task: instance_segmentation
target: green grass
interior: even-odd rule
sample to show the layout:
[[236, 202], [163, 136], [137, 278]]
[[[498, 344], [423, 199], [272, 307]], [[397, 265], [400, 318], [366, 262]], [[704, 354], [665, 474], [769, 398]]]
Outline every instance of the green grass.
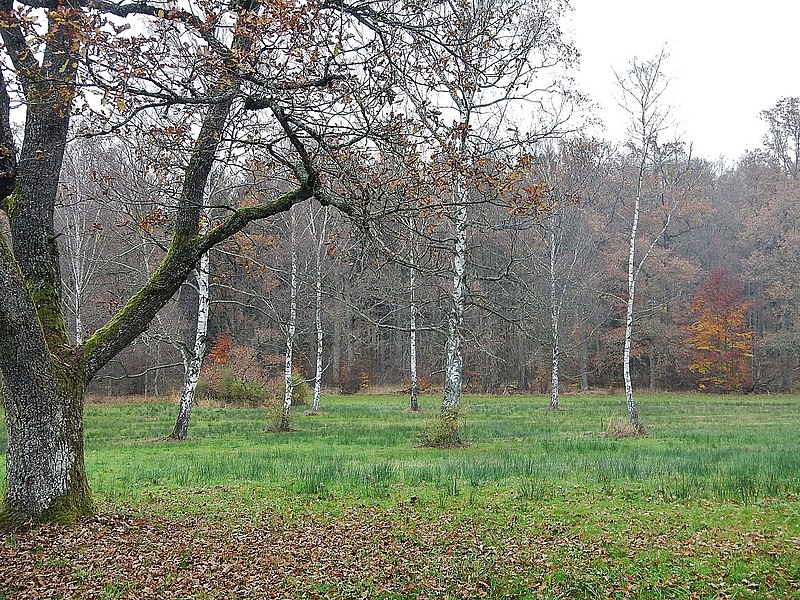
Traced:
[[136, 502], [144, 492], [165, 488], [189, 488], [248, 483], [302, 493], [378, 499], [420, 493], [457, 495], [464, 490], [498, 492], [530, 498], [542, 497], [546, 492], [576, 486], [612, 494], [628, 490], [669, 501], [695, 499], [727, 500], [745, 503], [800, 494], [800, 398], [781, 396], [641, 396], [639, 402], [651, 434], [647, 437], [618, 440], [602, 436], [608, 419], [623, 415], [619, 397], [565, 397], [563, 412], [549, 412], [544, 398], [466, 398], [463, 430], [471, 446], [460, 450], [433, 450], [416, 447], [418, 435], [435, 413], [436, 399], [423, 399], [428, 411], [417, 415], [405, 411], [405, 398], [356, 396], [324, 398], [322, 416], [307, 416], [298, 411], [294, 423], [298, 431], [288, 434], [266, 432], [267, 414], [257, 409], [196, 408], [190, 430], [191, 440], [181, 444], [159, 442], [171, 430], [175, 407], [166, 403], [93, 405], [86, 408], [86, 463], [94, 493], [100, 500]]
[[[293, 433], [268, 433], [268, 412], [255, 409], [196, 408], [187, 443], [163, 442], [173, 425], [175, 406], [165, 403], [89, 405], [86, 410], [86, 462], [93, 491], [104, 510], [224, 523], [234, 529], [253, 530], [250, 524], [285, 519], [280, 527], [290, 537], [292, 528], [310, 518], [320, 529], [348, 520], [390, 524], [398, 552], [420, 543], [427, 560], [441, 561], [473, 583], [469, 593], [445, 586], [442, 597], [471, 597], [486, 589], [490, 598], [505, 594], [525, 597], [749, 597], [800, 598], [800, 397], [772, 396], [639, 395], [639, 407], [650, 435], [616, 440], [603, 435], [609, 420], [625, 416], [622, 397], [562, 397], [563, 411], [549, 412], [545, 397], [465, 397], [463, 432], [470, 446], [449, 451], [417, 447], [418, 436], [437, 413], [437, 399], [423, 398], [424, 413], [407, 413], [405, 397], [323, 397], [321, 416], [295, 415]], [[348, 582], [326, 576], [311, 577], [317, 589], [300, 577], [279, 584], [303, 594], [351, 597], [388, 585], [365, 576]], [[417, 576], [401, 569], [393, 577], [407, 576], [411, 591]], [[380, 562], [380, 543], [372, 552], [370, 560]], [[417, 597], [403, 591], [378, 597]], [[476, 554], [475, 547], [493, 548], [494, 554]], [[543, 586], [540, 593], [528, 596], [532, 585]], [[429, 528], [432, 539], [419, 541]]]

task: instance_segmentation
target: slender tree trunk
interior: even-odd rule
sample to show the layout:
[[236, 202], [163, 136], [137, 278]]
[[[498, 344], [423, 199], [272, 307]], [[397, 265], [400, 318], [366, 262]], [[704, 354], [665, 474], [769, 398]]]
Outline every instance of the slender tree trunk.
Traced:
[[176, 422], [170, 438], [184, 441], [187, 437], [189, 424], [196, 394], [196, 388], [199, 381], [206, 349], [208, 320], [210, 309], [209, 269], [209, 253], [205, 253], [201, 259], [199, 266], [195, 274], [198, 288], [198, 304], [195, 341], [191, 354], [187, 353], [184, 357], [184, 379]]
[[588, 371], [589, 340], [581, 328], [580, 337], [579, 361], [580, 379], [581, 391], [585, 392], [589, 390]]
[[322, 260], [328, 215], [326, 207], [323, 214], [323, 222], [320, 230], [316, 257], [315, 262], [315, 276], [316, 294], [315, 317], [317, 343], [314, 394], [312, 406], [312, 413], [316, 414], [319, 413], [323, 368], [323, 340], [324, 334], [322, 320]]
[[[160, 369], [156, 369], [153, 373], [153, 383], [154, 397], [159, 399], [160, 395]], [[161, 364], [161, 346], [160, 342], [156, 342], [156, 365]]]
[[550, 291], [550, 307], [552, 354], [551, 373], [551, 398], [549, 408], [551, 410], [559, 410], [559, 360], [560, 356], [559, 337], [560, 302], [557, 296], [556, 283], [556, 266], [557, 244], [555, 232], [551, 223], [548, 237], [549, 241], [550, 258], [549, 263]]
[[292, 404], [293, 384], [293, 348], [296, 325], [297, 281], [297, 254], [295, 224], [295, 211], [290, 211], [289, 219], [290, 223], [290, 252], [291, 256], [290, 281], [290, 304], [289, 319], [287, 324], [284, 378], [285, 388], [283, 407], [279, 427], [279, 431], [290, 431], [290, 416]]
[[655, 344], [651, 342], [649, 350], [649, 388], [651, 392], [655, 392], [657, 388], [657, 357], [655, 349]]
[[[344, 309], [344, 316], [341, 330], [342, 334], [342, 346], [339, 363], [339, 374], [341, 392], [345, 394], [352, 394], [358, 392], [360, 385], [356, 365], [355, 324], [355, 312], [353, 308], [353, 295], [352, 286], [346, 281], [343, 287]], [[355, 276], [355, 269], [351, 272], [350, 277]]]
[[71, 251], [69, 258], [71, 274], [74, 287], [72, 291], [75, 323], [75, 336], [76, 344], [80, 346], [84, 341], [83, 314], [83, 287], [86, 280], [84, 230], [86, 223], [85, 215], [79, 215], [77, 211], [67, 216], [72, 238], [68, 243]]
[[[343, 314], [337, 313], [334, 320], [333, 325], [330, 371], [332, 372], [333, 382], [337, 384], [341, 390], [343, 384], [341, 363], [343, 327], [342, 326]], [[331, 381], [330, 376], [328, 381]]]
[[626, 322], [623, 361], [624, 380], [626, 396], [626, 404], [629, 411], [631, 423], [636, 430], [641, 430], [642, 426], [634, 398], [631, 374], [631, 354], [636, 276], [635, 247], [640, 208], [640, 193], [643, 169], [641, 168], [637, 193], [635, 201], [629, 243], [628, 274], [628, 296], [626, 312]]
[[444, 386], [444, 395], [442, 405], [442, 411], [445, 424], [451, 425], [446, 435], [450, 439], [442, 440], [442, 444], [461, 444], [461, 439], [457, 421], [457, 413], [460, 403], [463, 375], [463, 318], [466, 299], [466, 284], [465, 277], [467, 257], [467, 230], [468, 220], [467, 207], [461, 196], [460, 183], [457, 183], [454, 193], [456, 207], [454, 216], [455, 238], [453, 249], [453, 282], [450, 312], [448, 322], [448, 332]]
[[82, 291], [76, 287], [74, 291], [75, 319], [75, 337], [76, 345], [81, 345], [84, 341], [84, 336], [83, 319], [82, 315], [83, 311], [82, 298]]
[[[415, 273], [416, 269], [415, 260], [415, 253], [412, 245], [410, 256], [409, 283], [410, 287], [409, 293], [410, 317], [409, 351], [410, 359], [410, 409], [415, 412], [419, 411], [418, 394], [417, 348], [417, 308], [415, 294]], [[413, 223], [410, 231], [413, 233]]]

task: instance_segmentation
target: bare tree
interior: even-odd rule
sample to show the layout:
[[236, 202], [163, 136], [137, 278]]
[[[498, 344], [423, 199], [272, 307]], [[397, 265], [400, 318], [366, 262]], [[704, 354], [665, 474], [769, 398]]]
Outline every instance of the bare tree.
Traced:
[[[632, 154], [637, 166], [632, 190], [634, 198], [628, 242], [626, 318], [623, 359], [623, 369], [627, 406], [632, 427], [640, 432], [644, 430], [634, 398], [631, 370], [631, 351], [633, 335], [635, 297], [637, 277], [653, 246], [637, 257], [636, 244], [646, 176], [653, 157], [653, 150], [660, 132], [664, 131], [667, 115], [663, 106], [663, 96], [667, 83], [662, 69], [666, 56], [663, 52], [655, 58], [648, 61], [633, 60], [625, 73], [616, 77], [622, 93], [622, 105], [629, 114], [629, 142]], [[664, 228], [670, 223], [668, 214]]]
[[794, 97], [786, 97], [778, 101], [774, 107], [768, 110], [761, 111], [760, 116], [767, 123], [769, 131], [765, 138], [765, 145], [780, 162], [786, 174], [792, 179], [797, 180], [800, 175], [800, 98]]
[[[451, 43], [442, 47], [423, 46], [404, 57], [396, 57], [394, 64], [402, 73], [411, 73], [406, 90], [425, 129], [427, 141], [441, 158], [442, 183], [440, 204], [445, 208], [452, 227], [451, 250], [451, 286], [445, 358], [442, 410], [443, 424], [439, 438], [430, 442], [435, 445], [457, 445], [461, 443], [457, 417], [463, 384], [464, 356], [463, 322], [467, 298], [467, 272], [470, 205], [479, 201], [489, 185], [485, 163], [553, 130], [563, 116], [557, 111], [555, 116], [542, 113], [535, 116], [548, 124], [531, 134], [508, 133], [508, 113], [515, 105], [523, 111], [528, 99], [540, 107], [557, 97], [555, 103], [560, 109], [563, 98], [554, 69], [572, 61], [574, 50], [562, 40], [558, 22], [561, 16], [561, 6], [550, 2], [521, 3], [514, 0], [472, 0], [458, 5], [442, 4], [437, 7]], [[540, 77], [549, 82], [540, 89]]]

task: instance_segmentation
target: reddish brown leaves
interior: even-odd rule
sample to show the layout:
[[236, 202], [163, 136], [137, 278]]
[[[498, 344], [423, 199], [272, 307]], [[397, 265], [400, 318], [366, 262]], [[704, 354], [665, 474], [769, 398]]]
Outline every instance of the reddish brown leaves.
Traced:
[[[386, 509], [355, 507], [335, 517], [284, 508], [282, 513], [220, 515], [218, 519], [194, 516], [175, 521], [153, 516], [102, 514], [71, 528], [49, 526], [5, 541], [0, 548], [0, 590], [8, 594], [5, 598], [357, 598], [398, 597], [432, 598], [531, 597], [539, 595], [570, 597], [581, 592], [620, 597], [650, 597], [649, 592], [691, 589], [703, 597], [728, 597], [732, 587], [754, 585], [763, 597], [777, 597], [795, 584], [790, 565], [793, 550], [754, 531], [729, 540], [722, 530], [640, 530], [635, 525], [623, 536], [601, 531], [590, 534], [579, 525], [521, 515], [495, 521], [475, 518], [470, 511], [443, 512], [413, 502]], [[746, 582], [730, 574], [725, 565], [750, 563], [768, 560], [769, 579], [753, 567]], [[698, 559], [709, 572], [695, 572]]]
[[214, 339], [212, 343], [211, 348], [207, 355], [206, 360], [210, 363], [218, 365], [227, 365], [230, 360], [231, 353], [233, 344], [233, 340], [231, 336], [223, 334], [218, 334]]
[[690, 328], [691, 337], [692, 363], [688, 368], [699, 375], [699, 388], [729, 392], [744, 389], [750, 379], [749, 361], [753, 351], [753, 336], [747, 316], [751, 304], [741, 298], [742, 285], [728, 270], [719, 269], [713, 271], [695, 296], [691, 309], [696, 317]]

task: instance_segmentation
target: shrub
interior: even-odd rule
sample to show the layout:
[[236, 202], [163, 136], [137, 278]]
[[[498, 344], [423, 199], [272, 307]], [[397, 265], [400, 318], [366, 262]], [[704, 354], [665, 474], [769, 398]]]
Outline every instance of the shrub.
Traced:
[[[307, 383], [303, 377], [298, 373], [292, 373], [292, 406], [304, 406], [308, 404], [310, 393]], [[285, 395], [285, 384], [282, 379], [280, 385], [276, 386], [281, 400]]]
[[630, 437], [634, 437], [647, 435], [647, 430], [643, 425], [638, 427], [633, 424], [629, 419], [616, 417], [609, 419], [606, 430], [605, 436], [618, 439]]
[[307, 405], [310, 397], [310, 391], [306, 381], [300, 374], [293, 374], [292, 383], [293, 381], [292, 400], [294, 405]]
[[260, 407], [270, 402], [275, 397], [275, 389], [259, 382], [238, 377], [230, 368], [222, 367], [223, 368], [203, 369], [203, 376], [198, 384], [197, 397], [220, 401], [227, 404]]
[[360, 376], [355, 371], [355, 369], [350, 369], [343, 365], [339, 370], [340, 393], [344, 395], [350, 395], [355, 394], [360, 390], [362, 381]]
[[435, 417], [420, 435], [420, 445], [424, 447], [439, 448], [455, 448], [464, 446], [460, 433], [459, 428], [460, 419], [461, 415], [459, 410], [448, 410], [440, 413]]

